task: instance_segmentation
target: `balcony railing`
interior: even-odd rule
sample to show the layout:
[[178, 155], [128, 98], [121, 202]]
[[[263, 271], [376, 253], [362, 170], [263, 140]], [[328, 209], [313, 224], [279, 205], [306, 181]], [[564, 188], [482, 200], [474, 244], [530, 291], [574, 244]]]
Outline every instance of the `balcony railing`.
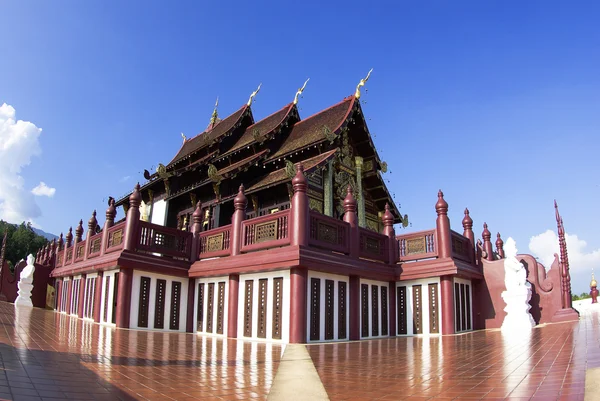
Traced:
[[474, 257], [474, 250], [470, 240], [462, 235], [454, 231], [451, 231], [451, 243], [452, 255], [454, 258], [462, 260], [466, 262], [471, 262]]
[[285, 246], [290, 244], [289, 231], [289, 225], [290, 209], [248, 220], [242, 221], [242, 241], [241, 252], [249, 252], [264, 249]]
[[399, 251], [399, 257], [400, 261], [412, 261], [437, 257], [436, 236], [436, 230], [427, 230], [395, 237], [398, 241]]
[[377, 260], [386, 263], [388, 262], [388, 248], [387, 244], [389, 239], [387, 236], [383, 235], [364, 228], [359, 228], [359, 257], [367, 259]]
[[103, 237], [102, 233], [98, 233], [100, 234], [96, 234], [89, 239], [88, 259], [96, 257], [100, 255], [102, 246], [102, 237]]
[[350, 253], [349, 244], [349, 239], [350, 227], [349, 223], [324, 215], [314, 211], [310, 211], [310, 220], [309, 245], [323, 249], [346, 254]]
[[201, 233], [199, 237], [199, 258], [207, 258], [229, 256], [231, 252], [230, 250], [231, 232], [232, 224], [207, 231]]
[[143, 221], [139, 221], [139, 242], [136, 248], [137, 251], [144, 252], [188, 260], [191, 254], [192, 236], [190, 232], [179, 230], [150, 223]]
[[126, 224], [126, 220], [121, 222], [109, 228], [108, 229], [108, 237], [105, 252], [108, 253], [124, 249], [123, 248], [125, 235]]

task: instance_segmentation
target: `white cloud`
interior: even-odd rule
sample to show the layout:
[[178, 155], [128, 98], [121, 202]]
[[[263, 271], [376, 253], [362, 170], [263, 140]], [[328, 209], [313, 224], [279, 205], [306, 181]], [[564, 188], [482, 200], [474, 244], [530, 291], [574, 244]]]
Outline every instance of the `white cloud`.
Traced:
[[[593, 268], [600, 269], [600, 249], [587, 251], [587, 242], [576, 235], [565, 234], [571, 278], [572, 293], [579, 293], [585, 291], [589, 291], [589, 283], [591, 276], [591, 272]], [[549, 269], [554, 259], [554, 254], [560, 253], [557, 233], [551, 230], [545, 232], [530, 238], [529, 249], [534, 256], [538, 257], [547, 269]]]
[[0, 219], [6, 220], [10, 222], [19, 223], [23, 221], [29, 221], [41, 215], [41, 211], [35, 200], [34, 196], [30, 191], [24, 190], [24, 178], [20, 175], [22, 168], [30, 164], [32, 157], [41, 155], [41, 148], [38, 140], [42, 130], [30, 122], [15, 119], [16, 113], [13, 107], [5, 103], [0, 106]]
[[56, 189], [51, 187], [48, 187], [46, 183], [42, 181], [39, 185], [32, 189], [32, 193], [37, 196], [42, 196], [53, 197], [56, 191]]

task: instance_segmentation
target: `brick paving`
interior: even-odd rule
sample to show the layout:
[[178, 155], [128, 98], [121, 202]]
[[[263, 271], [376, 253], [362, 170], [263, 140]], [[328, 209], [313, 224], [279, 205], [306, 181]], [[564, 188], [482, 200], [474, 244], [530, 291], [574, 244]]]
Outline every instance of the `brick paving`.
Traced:
[[600, 305], [585, 311], [579, 322], [552, 324], [534, 328], [531, 332], [515, 333], [515, 337], [507, 338], [498, 330], [473, 332], [455, 336], [435, 337], [410, 337], [338, 344], [312, 345], [307, 347], [324, 386], [331, 400], [422, 400], [437, 399], [472, 400], [476, 399], [497, 400], [584, 400], [585, 374], [586, 369], [600, 367]]
[[265, 399], [270, 389], [283, 350], [281, 345], [220, 339], [182, 333], [165, 333], [114, 329], [53, 312], [39, 309], [15, 308], [13, 304], [0, 302], [0, 400], [47, 400], [54, 399], [97, 400], [183, 400], [200, 399], [204, 400]]

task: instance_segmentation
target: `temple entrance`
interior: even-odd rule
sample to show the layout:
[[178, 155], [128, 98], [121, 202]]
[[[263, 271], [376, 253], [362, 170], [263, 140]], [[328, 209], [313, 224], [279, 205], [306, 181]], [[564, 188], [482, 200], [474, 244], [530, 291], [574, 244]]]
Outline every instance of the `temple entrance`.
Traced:
[[454, 278], [454, 299], [455, 321], [455, 333], [472, 330], [472, 301], [471, 282], [468, 280]]
[[430, 279], [397, 282], [396, 291], [397, 335], [403, 335], [440, 334], [441, 311], [439, 297], [439, 278], [435, 277]]

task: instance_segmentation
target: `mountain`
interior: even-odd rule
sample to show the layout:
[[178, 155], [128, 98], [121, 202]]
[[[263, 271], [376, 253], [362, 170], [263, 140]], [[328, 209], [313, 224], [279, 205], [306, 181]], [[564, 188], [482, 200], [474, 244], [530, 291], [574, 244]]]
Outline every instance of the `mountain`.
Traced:
[[36, 234], [44, 237], [50, 241], [51, 241], [54, 239], [58, 239], [58, 236], [54, 234], [48, 233], [40, 229], [39, 229], [32, 227], [33, 230]]

